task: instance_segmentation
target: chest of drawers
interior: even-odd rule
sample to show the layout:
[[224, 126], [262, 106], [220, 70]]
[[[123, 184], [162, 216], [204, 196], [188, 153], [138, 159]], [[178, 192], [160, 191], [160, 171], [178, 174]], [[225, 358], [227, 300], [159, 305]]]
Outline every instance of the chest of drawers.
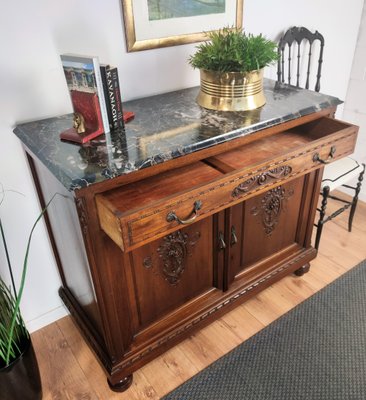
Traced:
[[126, 107], [136, 112], [136, 120], [122, 132], [116, 132], [99, 143], [82, 147], [60, 142], [57, 135], [72, 121], [69, 116], [20, 125], [15, 131], [24, 144], [42, 203], [56, 191], [63, 193], [49, 208], [47, 223], [63, 284], [59, 293], [105, 370], [112, 390], [125, 390], [131, 382], [133, 372], [180, 341], [288, 273], [304, 274], [317, 253], [311, 244], [311, 235], [324, 164], [353, 153], [358, 127], [332, 118], [339, 99], [289, 87], [275, 87], [273, 82], [266, 81], [267, 105], [261, 109], [245, 113], [218, 113], [201, 110], [194, 102], [196, 88], [129, 103]]

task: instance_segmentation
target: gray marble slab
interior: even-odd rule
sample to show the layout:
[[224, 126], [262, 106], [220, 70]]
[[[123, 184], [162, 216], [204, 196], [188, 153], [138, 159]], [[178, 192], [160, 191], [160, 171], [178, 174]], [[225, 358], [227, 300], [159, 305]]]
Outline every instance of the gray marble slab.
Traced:
[[195, 101], [199, 88], [191, 88], [136, 100], [124, 103], [124, 110], [135, 112], [135, 119], [126, 124], [126, 129], [103, 135], [86, 145], [81, 146], [61, 141], [58, 134], [72, 126], [72, 114], [18, 125], [14, 132], [23, 143], [50, 171], [67, 189], [71, 191], [144, 168], [148, 167], [243, 136], [252, 134], [259, 130], [273, 126], [342, 103], [338, 98], [286, 85], [278, 85], [275, 81], [264, 79], [266, 104], [257, 110], [242, 112], [219, 112], [202, 109]]

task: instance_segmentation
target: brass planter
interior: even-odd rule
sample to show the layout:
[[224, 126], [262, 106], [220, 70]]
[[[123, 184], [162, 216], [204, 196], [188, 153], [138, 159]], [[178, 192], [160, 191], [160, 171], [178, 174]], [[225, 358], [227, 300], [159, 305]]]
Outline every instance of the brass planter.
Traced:
[[253, 71], [244, 73], [234, 72], [220, 72], [200, 70], [201, 82], [200, 91], [197, 98], [197, 103], [201, 106], [208, 109], [223, 111], [243, 111], [256, 109], [264, 105], [266, 101], [263, 90], [263, 69]]

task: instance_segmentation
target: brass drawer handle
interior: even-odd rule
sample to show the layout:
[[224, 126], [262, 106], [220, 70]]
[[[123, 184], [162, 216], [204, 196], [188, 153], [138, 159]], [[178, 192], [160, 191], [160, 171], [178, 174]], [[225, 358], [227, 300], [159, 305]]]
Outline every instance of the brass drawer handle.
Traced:
[[198, 209], [199, 211], [202, 207], [202, 203], [200, 200], [196, 200], [198, 201], [195, 201], [193, 210], [189, 217], [185, 220], [181, 219], [176, 215], [174, 211], [169, 212], [167, 215], [166, 220], [169, 222], [177, 221], [180, 224], [186, 225], [191, 223], [194, 222], [198, 215]]
[[333, 160], [334, 156], [334, 155], [336, 151], [336, 146], [332, 146], [330, 150], [330, 152], [328, 158], [325, 160], [321, 159], [319, 153], [315, 153], [313, 157], [313, 161], [315, 162], [319, 162], [323, 164], [329, 164], [332, 158]]

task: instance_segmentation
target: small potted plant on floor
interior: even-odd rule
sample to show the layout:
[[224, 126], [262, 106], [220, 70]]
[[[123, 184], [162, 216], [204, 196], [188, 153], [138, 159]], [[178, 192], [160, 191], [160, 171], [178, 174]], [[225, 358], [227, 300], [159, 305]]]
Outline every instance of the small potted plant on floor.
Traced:
[[0, 277], [0, 391], [2, 400], [37, 400], [42, 398], [42, 390], [37, 360], [35, 356], [30, 337], [18, 308], [17, 307], [17, 299], [11, 292], [3, 280]]
[[240, 29], [227, 27], [207, 34], [210, 41], [197, 46], [197, 52], [188, 60], [194, 68], [200, 69], [201, 87], [197, 100], [198, 104], [205, 108], [224, 111], [239, 111], [255, 109], [265, 104], [265, 99], [263, 91], [263, 68], [271, 64], [277, 60], [277, 44], [261, 35], [256, 36], [249, 34]]
[[[28, 259], [31, 242], [34, 230], [44, 214], [48, 206], [55, 196], [53, 196], [35, 222], [29, 234], [24, 258], [20, 285], [18, 291], [15, 287], [12, 268], [7, 248], [7, 244], [2, 224], [0, 218], [0, 234], [1, 238], [0, 242], [3, 246], [8, 267], [12, 283], [12, 291], [6, 284], [0, 276], [0, 396], [1, 400], [42, 400], [42, 390], [40, 376], [37, 362], [29, 333], [22, 318], [20, 310], [20, 304], [23, 293], [28, 265]], [[4, 195], [3, 188], [0, 194]]]

